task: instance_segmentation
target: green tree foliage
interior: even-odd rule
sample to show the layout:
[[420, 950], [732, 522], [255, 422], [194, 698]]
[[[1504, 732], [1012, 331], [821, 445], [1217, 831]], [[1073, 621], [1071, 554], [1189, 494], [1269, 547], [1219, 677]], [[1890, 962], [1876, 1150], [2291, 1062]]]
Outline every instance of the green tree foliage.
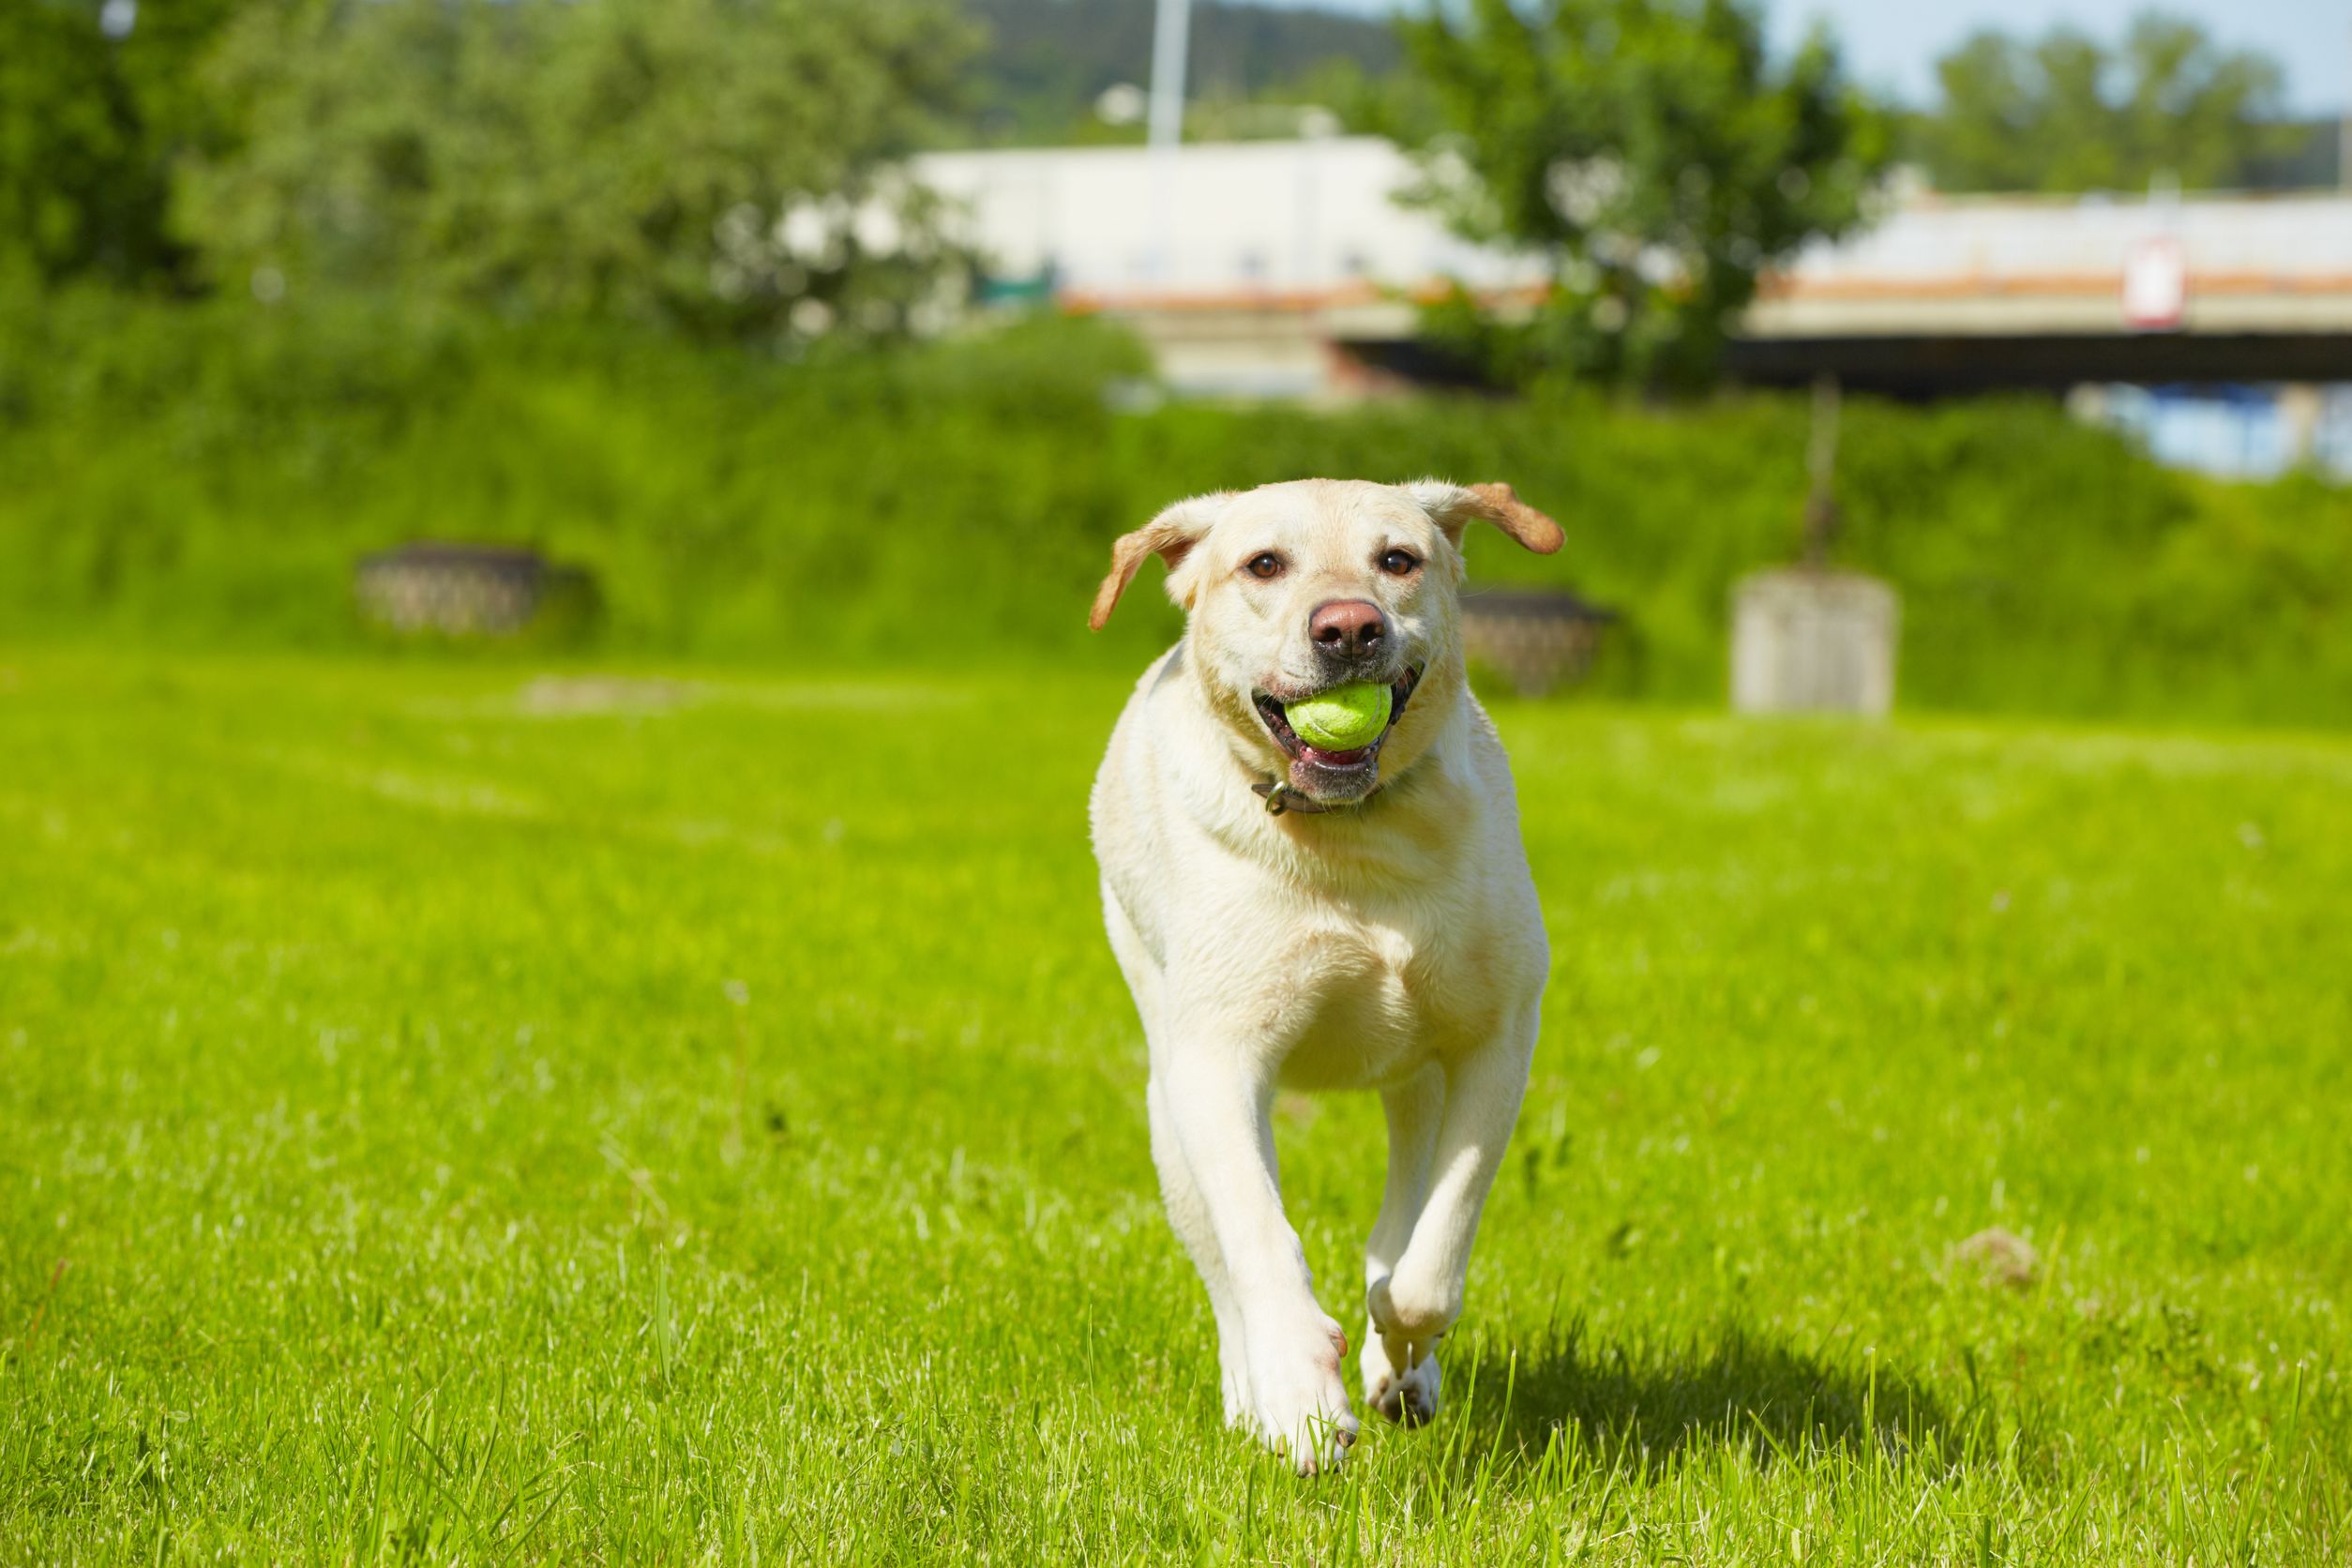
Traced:
[[176, 281], [188, 258], [167, 232], [168, 167], [217, 123], [217, 111], [192, 86], [192, 61], [208, 45], [234, 0], [155, 0], [135, 11], [117, 11], [111, 35], [96, 0], [11, 0], [0, 6], [0, 279], [49, 285], [83, 277], [127, 284]]
[[1687, 387], [1713, 374], [1726, 329], [1753, 298], [1758, 270], [1814, 237], [1852, 228], [1887, 158], [1887, 122], [1846, 80], [1834, 45], [1817, 29], [1785, 64], [1769, 59], [1757, 11], [1738, 0], [1474, 0], [1459, 11], [1442, 7], [1405, 24], [1409, 50], [1431, 86], [1448, 130], [1429, 144], [1427, 198], [1470, 239], [1535, 251], [1550, 262], [1554, 285], [1528, 321], [1483, 311], [1458, 291], [1434, 324], [1508, 382], [1563, 372], [1587, 379]]
[[2078, 190], [2136, 188], [2166, 176], [2191, 188], [2238, 183], [2261, 166], [2293, 153], [2304, 133], [2284, 120], [2284, 76], [2276, 62], [2255, 52], [2222, 50], [2195, 23], [2150, 12], [2139, 16], [2115, 50], [2078, 31], [2059, 26], [2030, 41], [1992, 31], [1979, 31], [1938, 62], [1941, 105], [1918, 128], [1919, 151], [1938, 188], [1956, 190]]
[[130, 187], [140, 174], [135, 115], [93, 13], [45, 0], [23, 0], [0, 9], [0, 267], [47, 282], [83, 271], [130, 271], [139, 242], [138, 200]]
[[267, 297], [321, 287], [402, 288], [517, 315], [626, 317], [714, 339], [804, 339], [841, 326], [893, 331], [921, 312], [951, 261], [938, 241], [930, 204], [894, 166], [927, 128], [929, 107], [948, 93], [966, 41], [952, 14], [928, 0], [264, 0], [240, 15], [211, 63], [215, 90], [248, 107], [238, 144], [183, 172], [176, 210], [224, 283]]

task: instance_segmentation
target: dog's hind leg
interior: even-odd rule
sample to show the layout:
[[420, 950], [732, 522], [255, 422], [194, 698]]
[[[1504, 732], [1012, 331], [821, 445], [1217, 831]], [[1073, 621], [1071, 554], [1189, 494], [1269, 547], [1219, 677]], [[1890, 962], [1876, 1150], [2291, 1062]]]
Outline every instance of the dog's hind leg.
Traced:
[[1163, 1200], [1168, 1218], [1202, 1279], [1209, 1295], [1217, 1335], [1224, 1417], [1229, 1427], [1245, 1424], [1251, 1409], [1247, 1372], [1247, 1358], [1238, 1298], [1205, 1204], [1172, 1127], [1162, 1087], [1155, 1078], [1147, 1088], [1151, 1147], [1161, 1183]]
[[[1388, 1167], [1381, 1205], [1365, 1249], [1366, 1289], [1385, 1283], [1406, 1250], [1427, 1195], [1433, 1159], [1445, 1100], [1445, 1074], [1434, 1062], [1412, 1078], [1381, 1093], [1388, 1134]], [[1392, 1348], [1376, 1320], [1368, 1322], [1359, 1359], [1366, 1402], [1390, 1419], [1416, 1425], [1435, 1417], [1439, 1403], [1439, 1366], [1433, 1350], [1423, 1349], [1417, 1362], [1407, 1363], [1413, 1348], [1401, 1340]]]

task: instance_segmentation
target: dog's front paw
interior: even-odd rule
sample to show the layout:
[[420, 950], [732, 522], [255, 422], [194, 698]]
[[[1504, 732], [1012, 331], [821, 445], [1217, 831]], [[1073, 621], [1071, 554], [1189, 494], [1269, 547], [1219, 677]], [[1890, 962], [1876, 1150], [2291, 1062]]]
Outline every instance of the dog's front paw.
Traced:
[[1392, 1343], [1374, 1322], [1369, 1325], [1359, 1361], [1366, 1404], [1388, 1419], [1411, 1427], [1433, 1420], [1440, 1410], [1440, 1373], [1434, 1342], [1420, 1346], [1400, 1338]]
[[1434, 1418], [1439, 1410], [1440, 1378], [1437, 1358], [1438, 1345], [1459, 1314], [1459, 1297], [1436, 1290], [1418, 1290], [1384, 1275], [1367, 1288], [1368, 1334], [1361, 1363], [1367, 1401], [1390, 1419], [1415, 1425]]
[[1252, 1336], [1249, 1385], [1253, 1424], [1263, 1441], [1292, 1463], [1302, 1476], [1335, 1469], [1358, 1436], [1359, 1423], [1350, 1407], [1341, 1372], [1347, 1337], [1337, 1322], [1318, 1313], [1310, 1322], [1288, 1331], [1273, 1330]]

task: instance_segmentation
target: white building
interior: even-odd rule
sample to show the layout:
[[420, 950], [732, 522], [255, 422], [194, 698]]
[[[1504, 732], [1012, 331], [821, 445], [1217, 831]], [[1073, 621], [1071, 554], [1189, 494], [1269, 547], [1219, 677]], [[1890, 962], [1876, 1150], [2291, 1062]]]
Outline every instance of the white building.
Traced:
[[[1840, 243], [1814, 245], [1765, 285], [1732, 356], [1733, 373], [1762, 383], [1801, 381], [1826, 370], [1857, 386], [1905, 396], [2021, 386], [2055, 391], [2121, 384], [2162, 389], [2080, 399], [2144, 430], [2159, 454], [2226, 470], [2266, 471], [2314, 449], [2352, 471], [2352, 400], [2334, 391], [2277, 395], [2278, 385], [2352, 382], [2352, 196], [1944, 198], [1919, 191], [1902, 198], [1879, 225]], [[1064, 309], [1117, 313], [1154, 345], [1170, 384], [1190, 391], [1264, 396], [1340, 395], [1365, 382], [1364, 361], [1412, 337], [1415, 302], [1456, 280], [1490, 298], [1531, 297], [1547, 275], [1538, 260], [1469, 246], [1408, 198], [1422, 177], [1411, 157], [1378, 137], [1332, 137], [1234, 143], [933, 153], [918, 160], [917, 176], [959, 207], [961, 233], [1001, 278], [1045, 280]]]
[[1163, 154], [1130, 146], [945, 152], [924, 155], [915, 167], [925, 184], [962, 204], [971, 219], [966, 233], [1004, 274], [1028, 277], [1051, 269], [1061, 289], [1075, 296], [1126, 304], [1141, 299], [1205, 300], [1328, 294], [1375, 283], [1406, 286], [1453, 276], [1482, 287], [1541, 279], [1541, 268], [1464, 243], [1433, 216], [1399, 201], [1418, 180], [1412, 159], [1383, 138], [1335, 138], [1187, 144]]

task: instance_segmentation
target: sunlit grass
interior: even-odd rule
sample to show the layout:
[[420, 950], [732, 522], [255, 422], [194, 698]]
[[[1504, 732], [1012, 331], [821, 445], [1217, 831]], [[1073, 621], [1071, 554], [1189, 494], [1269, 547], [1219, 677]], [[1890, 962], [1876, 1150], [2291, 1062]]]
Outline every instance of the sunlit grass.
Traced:
[[[1206, 1304], [1158, 1214], [1143, 1130], [1139, 1033], [1100, 935], [1082, 800], [1124, 682], [1104, 676], [826, 686], [718, 673], [551, 686], [514, 671], [0, 655], [0, 1548], [6, 1558], [1044, 1560], [2341, 1561], [2352, 1549], [2352, 1440], [2343, 1357], [2351, 1285], [2350, 744], [1908, 723], [1881, 730], [1554, 707], [1504, 709], [1557, 958], [1535, 1081], [1449, 1351], [1448, 1412], [1427, 1431], [1372, 1430], [1341, 1477], [1302, 1484], [1221, 1430]], [[1353, 1322], [1354, 1256], [1379, 1195], [1379, 1116], [1364, 1103], [1284, 1100], [1285, 1180], [1328, 1306]], [[2032, 1282], [1998, 1284], [1953, 1248], [1991, 1226], [2032, 1244]]]

